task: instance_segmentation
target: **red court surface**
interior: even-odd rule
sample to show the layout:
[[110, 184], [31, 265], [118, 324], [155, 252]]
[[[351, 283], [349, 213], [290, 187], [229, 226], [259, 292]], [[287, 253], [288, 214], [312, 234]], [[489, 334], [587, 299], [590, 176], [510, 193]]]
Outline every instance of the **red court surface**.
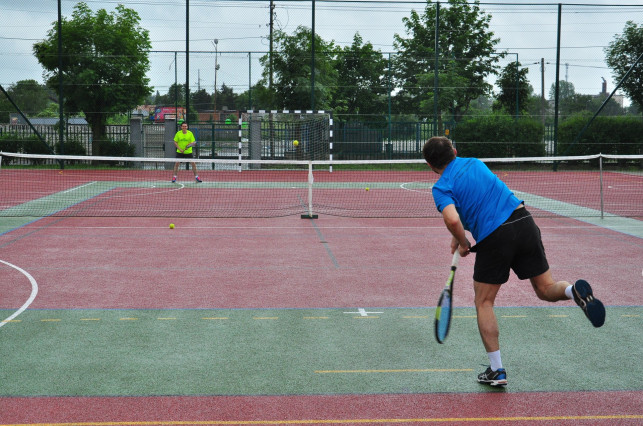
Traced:
[[[449, 235], [440, 219], [351, 219], [322, 216], [315, 221], [292, 216], [272, 219], [171, 219], [177, 228], [169, 229], [169, 219], [131, 218], [46, 218], [0, 235], [0, 259], [26, 271], [37, 281], [40, 292], [28, 309], [246, 309], [376, 307], [386, 308], [435, 306], [450, 264]], [[0, 397], [0, 424], [119, 424], [123, 425], [184, 424], [558, 424], [566, 425], [639, 424], [643, 421], [643, 390], [513, 393], [510, 385], [503, 393], [491, 389], [479, 393], [433, 394], [228, 396], [224, 395], [167, 396], [161, 397], [106, 395], [102, 397]], [[555, 278], [568, 280], [587, 279], [606, 306], [643, 306], [642, 266], [643, 242], [640, 238], [566, 218], [537, 219]], [[28, 300], [32, 288], [19, 270], [1, 266], [0, 309], [15, 310]], [[530, 285], [512, 276], [497, 298], [498, 307], [549, 306], [536, 298]], [[471, 282], [473, 258], [464, 258], [458, 271], [456, 295], [458, 306], [474, 306]]]
[[537, 393], [516, 394], [492, 392], [487, 394], [369, 395], [232, 397], [228, 396], [212, 397], [70, 398], [37, 398], [27, 401], [19, 399], [1, 399], [3, 423], [42, 423], [45, 417], [48, 423], [71, 425], [101, 424], [108, 425], [133, 425], [246, 424], [265, 425], [292, 424], [296, 425], [311, 424], [440, 424], [444, 425], [465, 424], [470, 425], [506, 424], [519, 425], [524, 424], [577, 425], [639, 425], [643, 416], [640, 403], [643, 392]]
[[[40, 292], [31, 309], [71, 309], [274, 308], [327, 308], [353, 306], [386, 307], [432, 306], [440, 291], [451, 257], [449, 251], [450, 236], [439, 219], [352, 219], [323, 217], [315, 221], [287, 217], [268, 219], [173, 219], [176, 229], [168, 229], [169, 219], [123, 218], [46, 218], [0, 236], [2, 259], [29, 271], [38, 281]], [[624, 259], [643, 259], [643, 248], [639, 238], [568, 219], [538, 219], [553, 274], [556, 279], [572, 281], [582, 277], [594, 285], [607, 305], [638, 305], [643, 299], [640, 283], [641, 271]], [[548, 306], [534, 296], [530, 285], [512, 276], [509, 283], [511, 290], [501, 292], [497, 301], [498, 306]], [[13, 288], [0, 301], [0, 308], [8, 309], [22, 304], [31, 288]], [[457, 295], [462, 306], [474, 306], [471, 285], [460, 285]], [[472, 276], [472, 257], [462, 259], [458, 274], [460, 283]], [[216, 292], [216, 297], [204, 298], [204, 292]]]

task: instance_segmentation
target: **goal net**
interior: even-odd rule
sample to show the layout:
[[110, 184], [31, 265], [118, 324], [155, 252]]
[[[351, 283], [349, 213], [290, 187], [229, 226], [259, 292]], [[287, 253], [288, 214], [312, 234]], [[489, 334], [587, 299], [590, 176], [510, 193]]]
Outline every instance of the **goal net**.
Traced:
[[[265, 111], [249, 111], [242, 113], [239, 122], [239, 153], [240, 159], [258, 160], [303, 160], [307, 161], [324, 160], [332, 160], [333, 119], [330, 111], [281, 110]], [[245, 143], [248, 148], [244, 150]]]

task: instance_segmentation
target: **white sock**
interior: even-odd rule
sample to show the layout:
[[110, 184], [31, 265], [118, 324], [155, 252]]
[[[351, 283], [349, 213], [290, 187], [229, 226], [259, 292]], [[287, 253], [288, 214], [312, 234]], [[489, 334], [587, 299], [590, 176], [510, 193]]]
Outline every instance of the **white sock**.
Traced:
[[565, 294], [568, 299], [573, 299], [573, 294], [572, 290], [573, 286], [571, 285], [569, 285], [565, 290]]
[[491, 352], [487, 352], [488, 357], [490, 362], [490, 366], [493, 371], [497, 371], [498, 369], [502, 368], [502, 364], [500, 350], [496, 350], [498, 351]]

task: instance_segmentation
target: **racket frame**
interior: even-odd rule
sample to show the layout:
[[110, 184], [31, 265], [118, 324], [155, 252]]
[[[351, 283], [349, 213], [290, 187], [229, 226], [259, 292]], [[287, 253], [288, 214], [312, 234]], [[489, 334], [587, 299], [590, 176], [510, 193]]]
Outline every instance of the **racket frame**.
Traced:
[[[444, 288], [441, 293], [436, 309], [435, 321], [434, 323], [435, 337], [438, 343], [442, 344], [448, 335], [452, 317], [453, 295], [453, 286], [455, 274], [460, 259], [459, 251], [456, 249], [453, 255], [450, 272]], [[443, 338], [441, 338], [438, 332], [442, 310], [443, 303], [447, 297], [451, 305], [448, 316], [444, 319], [447, 321], [445, 334]]]

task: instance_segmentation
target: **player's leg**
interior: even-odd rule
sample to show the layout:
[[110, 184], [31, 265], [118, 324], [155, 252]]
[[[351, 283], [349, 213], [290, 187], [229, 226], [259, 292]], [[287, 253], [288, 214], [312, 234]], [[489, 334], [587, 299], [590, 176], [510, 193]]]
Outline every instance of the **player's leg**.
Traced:
[[[173, 176], [172, 181], [173, 183], [176, 182], [177, 178], [177, 175], [179, 166], [179, 162], [175, 162], [173, 170]], [[177, 156], [178, 158], [178, 155]]]
[[197, 182], [199, 183], [203, 181], [199, 178], [196, 164], [197, 163], [193, 162], [191, 164], [193, 172], [196, 182]]
[[477, 321], [480, 334], [483, 344], [487, 352], [493, 352], [499, 350], [499, 329], [494, 310], [495, 298], [501, 286], [497, 284], [487, 284], [474, 281], [475, 304], [477, 315]]
[[[543, 300], [553, 302], [563, 300], [574, 299], [594, 326], [599, 327], [603, 325], [605, 318], [605, 308], [601, 301], [594, 298], [591, 286], [585, 280], [578, 280], [573, 286], [565, 281], [554, 281], [546, 257], [540, 231], [530, 214], [514, 225], [520, 237], [520, 255], [516, 257], [512, 267], [514, 271], [520, 279], [529, 278], [532, 285], [538, 297]], [[525, 208], [523, 213], [528, 214]]]
[[484, 372], [479, 374], [477, 379], [479, 383], [495, 386], [503, 386], [507, 385], [507, 376], [506, 371], [502, 366], [499, 344], [499, 329], [494, 310], [494, 305], [496, 296], [500, 288], [501, 284], [488, 284], [474, 281], [475, 303], [479, 332], [491, 364]]
[[562, 300], [569, 300], [568, 294], [566, 294], [566, 289], [571, 285], [565, 281], [554, 281], [550, 269], [541, 274], [531, 278], [530, 281], [538, 298], [545, 301], [554, 302]]

